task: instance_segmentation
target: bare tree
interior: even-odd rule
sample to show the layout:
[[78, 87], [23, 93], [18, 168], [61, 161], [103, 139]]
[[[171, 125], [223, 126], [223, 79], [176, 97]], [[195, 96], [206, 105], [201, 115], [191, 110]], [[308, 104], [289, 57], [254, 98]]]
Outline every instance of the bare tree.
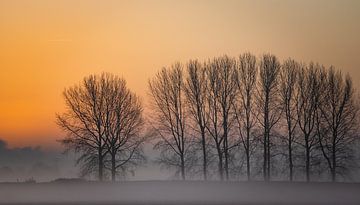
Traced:
[[67, 109], [65, 113], [57, 116], [57, 124], [67, 133], [67, 137], [60, 141], [69, 149], [73, 149], [82, 154], [77, 163], [83, 163], [82, 170], [84, 174], [95, 171], [94, 169], [97, 168], [98, 174], [98, 178], [101, 182], [103, 178], [104, 159], [108, 151], [106, 147], [105, 126], [103, 122], [105, 118], [104, 107], [105, 105], [104, 100], [106, 96], [105, 87], [103, 79], [107, 76], [104, 74], [100, 76], [92, 75], [83, 79], [82, 84], [76, 85], [65, 90], [63, 93]]
[[218, 156], [219, 162], [219, 171], [220, 179], [224, 180], [224, 170], [227, 181], [229, 178], [229, 151], [232, 147], [229, 141], [229, 134], [232, 118], [233, 118], [231, 113], [234, 100], [236, 96], [236, 83], [235, 60], [224, 55], [223, 57], [215, 58], [206, 65], [206, 69], [208, 82], [208, 92], [207, 99], [209, 108], [208, 117], [210, 122], [207, 126], [207, 130], [212, 137], [214, 141]]
[[[112, 180], [115, 180], [115, 175], [120, 167], [124, 171], [132, 165], [136, 165], [138, 161], [144, 159], [141, 146], [145, 139], [141, 133], [143, 125], [142, 112], [142, 106], [138, 97], [127, 88], [125, 80], [111, 74], [105, 73], [99, 76], [93, 75], [85, 78], [82, 84], [74, 86], [64, 91], [64, 95], [67, 111], [61, 115], [57, 115], [57, 124], [69, 134], [61, 141], [68, 149], [74, 149], [82, 154], [77, 162], [82, 164], [82, 173], [85, 175], [97, 171], [99, 180], [102, 181], [104, 177], [104, 168], [109, 168], [111, 171]], [[111, 160], [107, 160], [109, 154]], [[106, 164], [110, 161], [110, 167]]]
[[280, 64], [277, 58], [274, 55], [266, 54], [262, 56], [260, 63], [258, 89], [258, 99], [259, 112], [262, 119], [259, 118], [258, 122], [263, 129], [263, 176], [265, 181], [270, 181], [271, 161], [271, 141], [270, 137], [272, 133], [273, 128], [279, 120], [281, 115], [281, 110], [279, 105], [278, 82], [278, 77], [280, 69]]
[[186, 171], [187, 161], [191, 157], [189, 153], [190, 145], [190, 140], [186, 132], [186, 108], [185, 97], [183, 93], [183, 75], [182, 66], [180, 63], [176, 63], [170, 68], [164, 68], [151, 80], [149, 82], [150, 93], [152, 98], [152, 105], [153, 109], [152, 116], [152, 121], [151, 123], [160, 138], [154, 148], [161, 150], [161, 155], [160, 162], [167, 166], [179, 168], [179, 171], [183, 180], [186, 178]]
[[127, 88], [125, 80], [113, 75], [108, 74], [103, 80], [106, 94], [104, 106], [105, 120], [105, 130], [107, 147], [110, 158], [109, 163], [105, 163], [106, 168], [110, 169], [112, 182], [116, 180], [116, 174], [121, 170], [122, 174], [129, 169], [130, 169], [145, 160], [142, 150], [142, 145], [145, 141], [147, 137], [142, 131], [144, 123], [142, 115], [143, 109], [139, 98]]
[[234, 102], [235, 117], [237, 125], [239, 131], [240, 141], [244, 148], [246, 157], [246, 167], [247, 179], [251, 181], [251, 165], [250, 161], [252, 146], [254, 140], [253, 131], [256, 121], [254, 105], [255, 104], [254, 97], [256, 86], [257, 74], [256, 57], [249, 53], [244, 53], [246, 54], [240, 55], [237, 65], [237, 78], [238, 98], [237, 102]]
[[319, 134], [319, 141], [323, 155], [327, 162], [332, 181], [336, 181], [338, 174], [343, 175], [347, 170], [349, 164], [352, 160], [351, 144], [354, 142], [357, 129], [357, 122], [356, 118], [359, 110], [355, 100], [355, 94], [351, 78], [347, 75], [345, 79], [340, 71], [335, 70], [332, 66], [327, 72], [326, 81], [324, 88], [324, 100], [320, 107], [320, 115], [322, 124], [318, 127], [322, 130]]
[[297, 88], [298, 92], [296, 101], [296, 105], [298, 120], [298, 125], [300, 129], [303, 136], [304, 143], [302, 144], [305, 149], [305, 163], [306, 181], [310, 181], [312, 151], [315, 149], [318, 144], [317, 132], [316, 128], [317, 120], [317, 113], [319, 105], [321, 98], [321, 86], [320, 79], [322, 68], [319, 64], [310, 63], [308, 67], [303, 67], [300, 69]]
[[289, 176], [289, 180], [292, 181], [293, 179], [293, 145], [295, 142], [295, 131], [298, 121], [296, 110], [296, 86], [298, 73], [300, 66], [297, 62], [291, 59], [287, 59], [283, 64], [281, 68], [280, 77], [280, 93], [282, 105], [284, 111], [284, 115], [286, 123], [287, 136], [288, 156]]
[[229, 57], [225, 56], [214, 60], [213, 64], [215, 69], [219, 70], [220, 90], [220, 94], [217, 99], [219, 103], [221, 110], [223, 137], [224, 138], [223, 145], [225, 163], [224, 166], [226, 176], [226, 180], [229, 180], [229, 171], [230, 157], [229, 153], [232, 148], [238, 144], [232, 144], [230, 137], [230, 133], [231, 125], [233, 120], [233, 116], [231, 112], [236, 96], [237, 92], [236, 79], [235, 60]]
[[207, 113], [206, 98], [207, 87], [206, 78], [206, 72], [203, 66], [196, 60], [194, 61], [190, 61], [187, 66], [187, 75], [185, 87], [185, 93], [187, 98], [189, 110], [193, 120], [197, 126], [197, 131], [201, 136], [201, 143], [203, 163], [203, 174], [204, 180], [207, 180], [207, 168], [208, 164], [207, 153], [207, 146], [206, 127], [208, 122], [206, 114]]
[[218, 70], [214, 67], [210, 61], [205, 64], [207, 79], [207, 87], [208, 87], [206, 99], [208, 107], [208, 111], [206, 114], [210, 122], [206, 124], [206, 128], [208, 132], [213, 140], [217, 155], [218, 159], [218, 171], [220, 180], [224, 180], [223, 169], [223, 152], [222, 145], [224, 138], [221, 132], [221, 124], [220, 113], [221, 115], [220, 106], [218, 100], [216, 100], [220, 94], [220, 90]]

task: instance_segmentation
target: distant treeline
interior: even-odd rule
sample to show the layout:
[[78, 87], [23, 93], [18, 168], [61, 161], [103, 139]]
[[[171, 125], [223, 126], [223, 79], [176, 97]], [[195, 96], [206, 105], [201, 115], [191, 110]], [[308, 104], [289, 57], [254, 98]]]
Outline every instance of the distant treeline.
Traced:
[[161, 151], [158, 164], [175, 171], [175, 176], [184, 179], [225, 180], [289, 180], [306, 181], [315, 180], [350, 181], [352, 172], [357, 170], [356, 145], [358, 141], [359, 127], [358, 122], [359, 101], [350, 76], [343, 74], [332, 66], [327, 68], [317, 63], [301, 63], [291, 59], [280, 62], [275, 55], [265, 54], [258, 58], [250, 53], [246, 53], [235, 58], [223, 56], [200, 62], [196, 60], [191, 60], [185, 64], [177, 63], [162, 69], [149, 82], [150, 104], [151, 108], [145, 121], [143, 114], [143, 106], [138, 97], [126, 87], [125, 80], [110, 74], [95, 75], [85, 78], [83, 83], [65, 90], [64, 95], [68, 111], [58, 116], [58, 124], [69, 134], [62, 142], [69, 148], [82, 154], [78, 161], [81, 165], [83, 174], [97, 173], [100, 181], [104, 179], [109, 170], [113, 180], [119, 175], [123, 176], [145, 162], [145, 158], [142, 147], [145, 142], [151, 140], [155, 143], [154, 149]]

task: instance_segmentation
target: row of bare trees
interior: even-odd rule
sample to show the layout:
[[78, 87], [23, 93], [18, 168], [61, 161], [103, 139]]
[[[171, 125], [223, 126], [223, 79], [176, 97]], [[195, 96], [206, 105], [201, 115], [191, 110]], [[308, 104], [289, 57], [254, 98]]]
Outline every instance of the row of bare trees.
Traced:
[[192, 59], [185, 65], [178, 63], [163, 69], [149, 81], [151, 108], [150, 124], [158, 136], [155, 147], [161, 152], [159, 162], [168, 167], [175, 168], [176, 172], [182, 179], [201, 175], [204, 180], [212, 179], [229, 180], [246, 176], [247, 180], [262, 178], [266, 181], [287, 177], [291, 181], [295, 179], [310, 181], [312, 176], [328, 177], [333, 181], [346, 178], [355, 164], [354, 155], [354, 143], [358, 136], [358, 100], [350, 76], [344, 75], [333, 67], [328, 68], [316, 63], [303, 64], [291, 59], [280, 62], [275, 55], [265, 54], [258, 58], [248, 52], [236, 58], [224, 56], [201, 62]]
[[134, 169], [139, 164], [144, 162], [145, 158], [142, 149], [143, 144], [147, 138], [143, 130], [144, 125], [143, 112], [143, 108], [139, 98], [126, 87], [125, 80], [110, 74], [105, 73], [99, 76], [94, 75], [84, 78], [82, 83], [65, 90], [63, 93], [66, 105], [66, 111], [62, 114], [57, 114], [57, 123], [68, 135], [60, 141], [69, 149], [72, 149], [81, 154], [77, 162], [82, 165], [81, 167], [82, 175], [97, 173], [100, 181], [111, 174], [111, 180], [115, 182], [116, 176], [120, 176]]
[[83, 82], [67, 89], [63, 93], [66, 105], [66, 112], [57, 115], [57, 123], [68, 135], [60, 141], [67, 147], [81, 154], [77, 162], [81, 165], [82, 176], [97, 173], [99, 181], [110, 177], [114, 182], [117, 176], [123, 176], [145, 161], [143, 146], [146, 141], [156, 135], [154, 149], [160, 150], [159, 163], [169, 168], [174, 168], [177, 176], [184, 180], [201, 176], [205, 180], [215, 179], [224, 180], [244, 179], [268, 181], [272, 179], [304, 180], [308, 181], [319, 178], [327, 178], [333, 181], [346, 179], [356, 165], [354, 150], [359, 130], [357, 115], [359, 108], [357, 96], [350, 77], [344, 75], [333, 67], [328, 68], [316, 63], [303, 64], [291, 59], [280, 62], [276, 56], [268, 54], [256, 57], [248, 52], [236, 58], [224, 56], [201, 62], [192, 59], [185, 65], [178, 63], [163, 69], [149, 81], [150, 99], [149, 125], [145, 126], [142, 104], [137, 96], [127, 88], [125, 80], [111, 74], [94, 75], [84, 78]]

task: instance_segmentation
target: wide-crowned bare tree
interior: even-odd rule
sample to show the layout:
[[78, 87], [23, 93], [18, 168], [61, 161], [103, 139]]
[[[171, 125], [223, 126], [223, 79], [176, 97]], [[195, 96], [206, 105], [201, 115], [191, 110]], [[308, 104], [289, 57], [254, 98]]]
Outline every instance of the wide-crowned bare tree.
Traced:
[[337, 180], [337, 175], [345, 175], [349, 167], [353, 161], [353, 155], [351, 147], [357, 136], [358, 126], [357, 116], [359, 109], [354, 89], [351, 78], [348, 76], [344, 77], [340, 71], [332, 67], [327, 72], [323, 95], [324, 99], [323, 102], [319, 108], [321, 121], [319, 136], [319, 140], [322, 152], [327, 163], [332, 182]]
[[256, 62], [256, 57], [248, 52], [244, 54], [240, 55], [239, 59], [237, 63], [237, 76], [236, 81], [238, 92], [236, 102], [234, 102], [235, 118], [237, 123], [237, 127], [239, 131], [240, 141], [245, 150], [247, 179], [251, 181], [251, 161], [250, 163], [251, 154], [254, 144], [255, 139], [253, 129], [256, 123], [255, 96], [257, 77], [257, 72], [258, 70]]
[[296, 99], [297, 91], [296, 86], [298, 73], [301, 65], [292, 59], [288, 59], [283, 63], [281, 67], [280, 78], [280, 89], [279, 89], [281, 100], [284, 116], [286, 124], [287, 135], [286, 137], [287, 141], [289, 176], [289, 180], [292, 181], [293, 179], [293, 145], [295, 142], [295, 130], [297, 126], [298, 121], [298, 117], [296, 113]]
[[[111, 158], [111, 162], [116, 167], [111, 170], [115, 172], [120, 162], [118, 159], [126, 159], [121, 165], [132, 162], [134, 155], [127, 157], [134, 141], [139, 142], [143, 142], [134, 137], [140, 129], [142, 121], [141, 116], [142, 108], [135, 95], [128, 90], [124, 80], [108, 73], [104, 73], [100, 75], [93, 75], [84, 78], [82, 83], [66, 89], [63, 93], [67, 110], [62, 114], [57, 114], [57, 123], [68, 135], [60, 141], [69, 149], [73, 149], [77, 152], [82, 153], [77, 162], [82, 164], [82, 173], [87, 174], [97, 172], [99, 181], [104, 180], [104, 170], [106, 159], [109, 153], [112, 152]], [[128, 116], [122, 117], [116, 115], [122, 113], [121, 109], [128, 110]], [[124, 150], [124, 153], [115, 152], [113, 148]], [[132, 96], [131, 105], [128, 101], [128, 95]], [[139, 148], [135, 150], [139, 153]], [[131, 140], [123, 140], [125, 139], [133, 139]], [[117, 155], [119, 158], [113, 157]], [[121, 104], [125, 102], [128, 104]]]
[[105, 160], [105, 167], [111, 171], [111, 177], [112, 181], [116, 181], [116, 175], [120, 173], [124, 175], [128, 171], [133, 172], [133, 168], [140, 163], [144, 161], [145, 157], [142, 151], [142, 144], [146, 141], [147, 137], [143, 131], [144, 123], [142, 114], [143, 110], [141, 101], [136, 95], [127, 88], [125, 80], [111, 74], [107, 74], [102, 80], [104, 81], [104, 88], [106, 95], [104, 99], [105, 127], [105, 137], [109, 155], [109, 159]]
[[190, 166], [192, 157], [190, 153], [190, 137], [186, 132], [186, 103], [184, 94], [183, 71], [183, 66], [179, 63], [175, 63], [169, 68], [163, 68], [153, 79], [149, 81], [149, 87], [150, 91], [152, 111], [151, 116], [151, 124], [159, 137], [154, 149], [161, 150], [161, 155], [159, 160], [161, 164], [172, 167], [175, 167], [183, 180], [186, 180], [186, 169]]
[[303, 66], [299, 71], [297, 88], [298, 91], [296, 101], [296, 111], [298, 118], [298, 126], [301, 131], [303, 141], [302, 145], [305, 150], [305, 165], [306, 181], [310, 181], [312, 156], [313, 151], [316, 149], [319, 141], [317, 135], [318, 135], [317, 128], [318, 111], [320, 103], [321, 103], [322, 87], [321, 79], [323, 79], [324, 70], [322, 66], [318, 64], [310, 63], [307, 67]]
[[258, 92], [258, 96], [257, 100], [259, 112], [258, 122], [263, 130], [263, 176], [265, 181], [270, 181], [271, 161], [271, 140], [272, 130], [279, 120], [281, 115], [281, 109], [279, 101], [279, 96], [278, 89], [279, 80], [280, 64], [276, 56], [269, 54], [264, 54], [261, 58], [259, 71]]
[[189, 110], [190, 115], [193, 121], [196, 125], [194, 126], [196, 131], [201, 137], [201, 144], [203, 164], [203, 174], [204, 180], [207, 180], [208, 171], [207, 170], [208, 165], [207, 148], [207, 143], [206, 128], [208, 121], [206, 113], [207, 113], [207, 105], [206, 100], [207, 90], [206, 71], [202, 64], [201, 64], [196, 60], [189, 62], [187, 66], [187, 72], [185, 84], [185, 92]]
[[100, 79], [105, 77], [105, 75], [100, 76], [92, 75], [88, 77], [85, 77], [82, 83], [64, 90], [63, 94], [66, 106], [66, 112], [60, 115], [57, 115], [57, 124], [67, 133], [67, 137], [66, 137], [60, 141], [69, 149], [73, 149], [77, 152], [82, 153], [77, 162], [82, 164], [82, 173], [83, 175], [91, 173], [97, 170], [98, 174], [98, 178], [101, 182], [103, 178], [104, 159], [108, 151], [106, 147], [105, 126], [103, 122], [105, 118], [104, 107], [105, 92], [104, 83], [105, 82]]

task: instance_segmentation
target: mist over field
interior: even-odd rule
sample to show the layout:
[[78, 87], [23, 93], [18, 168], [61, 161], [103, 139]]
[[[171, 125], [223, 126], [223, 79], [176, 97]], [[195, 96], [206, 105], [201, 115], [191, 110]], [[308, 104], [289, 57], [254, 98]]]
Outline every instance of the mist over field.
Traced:
[[75, 155], [71, 154], [65, 155], [59, 150], [44, 150], [40, 147], [31, 147], [9, 148], [6, 142], [0, 139], [0, 182], [9, 182], [24, 181], [32, 178], [37, 181], [50, 181], [59, 178], [64, 177], [69, 178], [76, 177], [78, 173], [78, 170], [75, 165], [74, 160], [76, 159]]
[[[0, 183], [7, 182], [23, 182], [30, 179], [33, 179], [37, 182], [49, 182], [63, 178], [76, 178], [80, 177], [79, 172], [79, 167], [75, 163], [77, 156], [72, 152], [65, 153], [60, 150], [43, 150], [40, 146], [36, 147], [8, 148], [5, 141], [0, 140]], [[152, 144], [145, 145], [145, 152], [148, 157], [147, 163], [139, 167], [133, 174], [128, 174], [123, 180], [139, 181], [140, 180], [173, 180], [177, 178], [172, 173], [165, 169], [160, 167], [155, 161], [159, 154], [152, 149]], [[352, 181], [356, 182], [360, 182], [360, 174], [357, 170], [351, 177]], [[97, 176], [86, 176], [85, 178], [89, 180], [95, 180]], [[193, 180], [200, 179], [195, 177]]]
[[0, 184], [0, 204], [95, 204], [148, 205], [181, 205], [186, 204], [195, 205], [199, 204], [218, 205], [311, 205], [357, 205], [360, 199], [360, 188], [359, 184], [325, 183], [283, 183], [275, 182], [271, 183], [255, 182], [198, 182], [162, 181], [145, 181], [141, 182], [94, 183], [52, 183], [30, 184]]
[[[0, 183], [5, 182], [23, 182], [32, 179], [38, 182], [49, 182], [57, 179], [66, 178], [77, 178], [81, 177], [79, 171], [79, 166], [76, 165], [76, 160], [79, 156], [73, 152], [65, 152], [60, 149], [51, 150], [42, 148], [41, 146], [35, 147], [26, 147], [10, 148], [5, 141], [0, 139]], [[154, 161], [158, 153], [152, 150], [152, 144], [145, 145], [145, 152], [148, 154], [147, 163], [140, 167], [132, 173], [125, 176], [124, 180], [161, 180], [174, 179], [174, 177], [167, 171], [159, 167]], [[90, 176], [85, 176], [86, 179], [93, 180], [97, 177], [91, 174]]]

